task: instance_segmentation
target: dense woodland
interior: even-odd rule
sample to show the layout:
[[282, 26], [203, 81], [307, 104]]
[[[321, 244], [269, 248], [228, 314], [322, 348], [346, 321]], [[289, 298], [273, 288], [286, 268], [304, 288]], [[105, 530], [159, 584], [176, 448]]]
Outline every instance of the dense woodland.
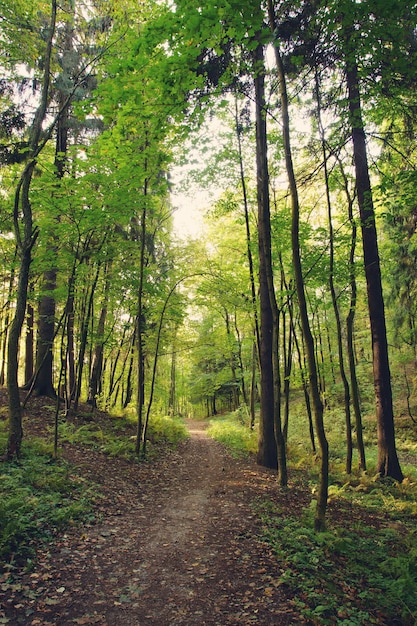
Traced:
[[[280, 485], [287, 485], [287, 433], [295, 421], [303, 424], [306, 445], [317, 456], [320, 468], [315, 527], [324, 529], [328, 490], [329, 448], [325, 430], [335, 411], [344, 412], [345, 472], [367, 469], [362, 416], [372, 414], [377, 427], [375, 474], [402, 482], [403, 474], [397, 454], [394, 427], [399, 414], [414, 422], [417, 349], [416, 188], [417, 5], [404, 0], [242, 1], [152, 1], [0, 1], [1, 57], [0, 103], [1, 229], [0, 384], [8, 387], [9, 409], [8, 460], [20, 455], [22, 443], [22, 395], [44, 395], [56, 400], [58, 422], [83, 401], [98, 409], [136, 414], [136, 454], [146, 454], [147, 428], [154, 415], [206, 416], [240, 410], [250, 428], [259, 431], [257, 463], [277, 470]], [[174, 199], [178, 186], [194, 200], [189, 220], [198, 208], [198, 190], [207, 189], [214, 195], [199, 237], [184, 240], [174, 228]]]

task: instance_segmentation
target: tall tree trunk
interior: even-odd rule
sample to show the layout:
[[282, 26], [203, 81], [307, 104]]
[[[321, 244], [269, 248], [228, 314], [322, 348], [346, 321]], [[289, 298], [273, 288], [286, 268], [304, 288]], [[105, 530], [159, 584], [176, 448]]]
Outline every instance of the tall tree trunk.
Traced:
[[75, 394], [74, 395], [74, 411], [78, 411], [78, 405], [82, 389], [82, 379], [84, 367], [84, 363], [88, 340], [88, 329], [90, 324], [93, 307], [94, 298], [94, 294], [97, 284], [101, 267], [101, 263], [98, 263], [95, 275], [87, 299], [86, 308], [82, 317], [80, 333], [80, 344], [79, 349], [77, 370]]
[[76, 379], [75, 356], [75, 348], [74, 327], [75, 315], [74, 306], [75, 302], [74, 291], [74, 285], [72, 285], [72, 291], [69, 293], [67, 303], [67, 324], [66, 322], [67, 336], [66, 338], [67, 342], [67, 394], [69, 399], [69, 403], [71, 403], [75, 396], [76, 388]]
[[97, 396], [100, 392], [101, 380], [103, 368], [104, 340], [104, 335], [108, 309], [107, 304], [108, 297], [110, 286], [110, 282], [107, 273], [109, 268], [106, 268], [106, 275], [104, 292], [103, 297], [103, 303], [100, 314], [96, 332], [97, 338], [94, 349], [91, 366], [91, 371], [89, 381], [89, 388], [87, 402], [92, 405], [94, 409], [97, 407]]
[[242, 190], [244, 211], [246, 235], [247, 252], [251, 290], [251, 297], [254, 319], [254, 324], [258, 358], [259, 359], [260, 336], [258, 312], [256, 291], [255, 278], [251, 241], [251, 234], [248, 201], [245, 175], [243, 163], [242, 146], [241, 136], [242, 132], [240, 126], [237, 105], [237, 100], [235, 97], [235, 123], [238, 146], [239, 170]]
[[237, 357], [239, 366], [240, 376], [240, 387], [242, 394], [243, 402], [247, 407], [248, 402], [245, 379], [244, 368], [242, 354], [242, 343], [241, 334], [238, 327], [236, 310], [235, 309], [234, 318], [234, 326], [236, 334], [237, 342]]
[[354, 199], [350, 193], [348, 181], [342, 165], [338, 160], [343, 180], [343, 184], [348, 204], [348, 215], [351, 226], [351, 241], [349, 257], [349, 275], [350, 289], [351, 293], [349, 311], [346, 319], [347, 339], [347, 351], [348, 355], [351, 387], [353, 410], [354, 408], [356, 436], [358, 452], [358, 461], [359, 469], [366, 471], [366, 460], [363, 436], [362, 413], [361, 413], [359, 385], [356, 370], [356, 362], [354, 346], [354, 324], [357, 301], [357, 291], [355, 261], [356, 251], [357, 227], [353, 212], [353, 207]]
[[[287, 442], [288, 436], [290, 405], [290, 387], [293, 358], [293, 346], [294, 340], [291, 323], [289, 324], [286, 354], [284, 361], [284, 388], [283, 392], [284, 398], [284, 417], [283, 424], [284, 422], [283, 432], [285, 441]], [[286, 323], [286, 316], [283, 314], [283, 327]], [[285, 340], [285, 335], [283, 340]]]
[[53, 344], [55, 336], [55, 297], [52, 293], [56, 287], [57, 272], [55, 268], [52, 268], [43, 274], [43, 288], [45, 292], [40, 299], [38, 309], [38, 327], [36, 347], [36, 360], [34, 373], [32, 379], [26, 387], [30, 387], [32, 395], [39, 396], [57, 397], [53, 381]]
[[[305, 294], [300, 251], [299, 227], [300, 221], [300, 211], [297, 187], [291, 152], [288, 100], [285, 73], [278, 45], [276, 41], [274, 47], [279, 82], [284, 148], [287, 173], [289, 181], [292, 209], [292, 253], [294, 274], [300, 312], [300, 319], [305, 343], [309, 373], [310, 392], [312, 397], [316, 430], [320, 448], [320, 476], [314, 525], [316, 530], [323, 530], [325, 526], [325, 516], [327, 507], [328, 485], [328, 464], [329, 458], [328, 445], [324, 429], [323, 406], [320, 396], [318, 381], [318, 376], [313, 337], [311, 331], [307, 308], [307, 303]], [[268, 8], [271, 31], [275, 33], [276, 27], [275, 13], [272, 0], [268, 0]]]
[[105, 341], [104, 336], [108, 310], [108, 300], [110, 289], [110, 281], [109, 274], [111, 266], [111, 260], [105, 265], [104, 290], [102, 297], [102, 305], [96, 331], [96, 340], [93, 352], [90, 371], [89, 388], [87, 402], [91, 404], [93, 408], [97, 408], [97, 397], [100, 393], [102, 388], [103, 364], [104, 358], [104, 349]]
[[366, 148], [366, 141], [363, 123], [357, 64], [353, 54], [349, 54], [346, 61], [346, 77], [348, 92], [350, 118], [356, 179], [356, 186], [361, 224], [368, 306], [372, 341], [373, 369], [378, 439], [378, 449], [377, 470], [380, 475], [393, 478], [401, 482], [403, 477], [396, 449], [391, 381], [383, 294], [375, 217]]
[[177, 356], [176, 335], [177, 331], [175, 329], [175, 333], [173, 338], [172, 351], [170, 373], [170, 383], [168, 405], [168, 414], [173, 416], [177, 414], [176, 382], [177, 364]]
[[251, 373], [250, 400], [250, 429], [254, 431], [256, 414], [255, 410], [256, 406], [257, 388], [256, 378], [257, 370], [257, 366], [259, 363], [259, 346], [256, 340], [256, 335], [252, 345]]
[[[56, 310], [55, 291], [57, 284], [57, 268], [53, 266], [44, 272], [42, 283], [42, 293], [38, 306], [38, 324], [36, 358], [34, 377], [29, 386], [32, 384], [31, 392], [36, 396], [56, 397], [56, 392], [53, 380], [53, 346], [55, 335], [55, 314]], [[68, 120], [69, 116], [67, 99], [65, 95], [61, 93], [59, 99], [59, 106], [62, 113], [57, 122], [55, 154], [55, 171], [58, 182], [63, 178], [65, 171], [65, 166], [68, 142]], [[55, 259], [57, 252], [53, 233], [47, 245], [51, 259]]]
[[297, 335], [291, 310], [291, 323], [299, 364], [303, 390], [308, 421], [310, 438], [312, 451], [315, 455], [316, 451], [316, 447], [312, 411], [311, 406], [311, 402], [308, 383], [305, 372], [307, 368], [304, 354], [302, 354]]
[[328, 216], [329, 234], [329, 284], [337, 331], [336, 335], [337, 343], [339, 367], [340, 375], [344, 390], [344, 401], [346, 436], [346, 473], [350, 474], [352, 470], [352, 462], [353, 448], [350, 397], [350, 388], [345, 369], [342, 331], [341, 318], [337, 298], [334, 276], [334, 268], [335, 264], [334, 255], [334, 233], [332, 217], [332, 209], [330, 193], [326, 146], [325, 143], [325, 133], [322, 122], [321, 109], [321, 98], [320, 93], [319, 78], [316, 71], [315, 79], [318, 126], [322, 151], [325, 182], [326, 198]]
[[276, 393], [274, 386], [273, 351], [276, 347], [274, 333], [274, 320], [268, 275], [272, 273], [269, 190], [269, 184], [267, 154], [267, 142], [265, 108], [264, 71], [264, 62], [263, 47], [259, 44], [254, 53], [256, 116], [256, 147], [257, 181], [258, 227], [259, 269], [260, 327], [260, 382], [261, 388], [259, 436], [257, 458], [258, 463], [266, 467], [278, 468], [278, 460], [277, 443], [275, 437], [275, 404], [274, 400]]
[[[9, 430], [6, 456], [9, 460], [20, 456], [21, 444], [23, 436], [22, 419], [22, 409], [20, 399], [18, 380], [18, 357], [20, 336], [25, 314], [30, 270], [32, 248], [36, 240], [36, 234], [32, 230], [31, 209], [26, 206], [25, 211], [24, 225], [25, 235], [20, 247], [20, 261], [15, 313], [9, 333], [8, 344], [8, 360], [7, 383], [9, 402]], [[22, 191], [22, 203], [29, 203], [29, 189], [32, 172], [27, 172], [23, 180]], [[28, 169], [33, 171], [34, 163]]]
[[224, 312], [224, 316], [226, 329], [226, 333], [228, 341], [229, 361], [231, 371], [233, 388], [232, 386], [232, 410], [236, 410], [239, 405], [239, 393], [237, 376], [236, 371], [236, 356], [233, 345], [235, 341], [235, 339], [231, 332], [230, 323], [230, 316], [228, 310], [223, 306]]
[[143, 414], [145, 399], [145, 318], [143, 304], [143, 295], [145, 280], [145, 266], [146, 258], [145, 254], [146, 240], [146, 229], [147, 211], [146, 207], [147, 183], [145, 182], [144, 194], [145, 198], [141, 218], [141, 234], [140, 241], [141, 247], [140, 254], [139, 277], [138, 295], [136, 325], [136, 330], [137, 352], [138, 356], [137, 365], [137, 384], [136, 407], [137, 426], [135, 450], [136, 455], [140, 455], [143, 431]]
[[[21, 444], [23, 435], [22, 422], [22, 410], [20, 402], [18, 379], [18, 356], [20, 336], [25, 314], [29, 281], [29, 274], [33, 247], [37, 239], [38, 231], [33, 228], [33, 217], [30, 199], [30, 187], [41, 143], [42, 126], [46, 116], [49, 95], [51, 62], [52, 58], [53, 40], [55, 33], [57, 6], [56, 0], [51, 1], [51, 14], [43, 66], [44, 68], [40, 103], [35, 114], [29, 137], [28, 161], [24, 168], [17, 186], [14, 201], [14, 231], [20, 262], [15, 313], [10, 330], [8, 344], [8, 365], [7, 382], [9, 401], [9, 434], [7, 448], [7, 455], [9, 459], [20, 455]], [[22, 217], [23, 234], [19, 221]]]

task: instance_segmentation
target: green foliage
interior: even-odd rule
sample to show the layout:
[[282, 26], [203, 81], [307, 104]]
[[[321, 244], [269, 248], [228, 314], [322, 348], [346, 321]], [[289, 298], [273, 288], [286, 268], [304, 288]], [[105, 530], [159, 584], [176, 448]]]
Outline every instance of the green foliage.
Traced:
[[208, 435], [226, 445], [231, 451], [234, 456], [244, 456], [250, 453], [255, 453], [257, 449], [257, 433], [249, 429], [249, 418], [245, 409], [243, 407], [234, 412], [226, 414], [215, 418], [210, 421], [210, 425], [207, 431]]
[[314, 623], [351, 625], [366, 624], [380, 624], [386, 616], [392, 619], [401, 617], [403, 626], [414, 624], [417, 617], [417, 533], [411, 532], [403, 537], [389, 527], [373, 528], [356, 523], [354, 529], [336, 527], [324, 533], [315, 534], [309, 520], [310, 510], [301, 518], [283, 517], [273, 503], [265, 504], [261, 512], [263, 523], [263, 537], [273, 548], [279, 560], [282, 572], [276, 583], [288, 585], [295, 594], [294, 601], [303, 615]]
[[26, 444], [20, 463], [1, 464], [0, 473], [0, 559], [5, 562], [15, 560], [19, 562], [32, 556], [38, 542], [50, 540], [56, 531], [60, 531], [79, 521], [91, 518], [95, 487], [87, 484], [79, 477], [72, 473], [68, 465], [63, 460], [53, 460], [44, 443], [39, 440], [32, 440]]
[[[60, 425], [59, 438], [70, 443], [84, 445], [100, 451], [111, 456], [117, 456], [133, 461], [138, 461], [135, 452], [135, 416], [124, 418], [116, 417], [111, 419], [109, 424], [105, 428], [100, 424], [93, 421], [80, 425], [66, 422]], [[187, 431], [183, 422], [180, 418], [159, 415], [151, 416], [148, 432], [148, 438], [153, 445], [164, 442], [173, 445], [187, 437]]]
[[171, 444], [176, 444], [188, 437], [188, 432], [181, 418], [159, 415], [152, 416], [149, 424], [148, 435], [150, 439], [153, 443], [162, 442], [164, 441]]

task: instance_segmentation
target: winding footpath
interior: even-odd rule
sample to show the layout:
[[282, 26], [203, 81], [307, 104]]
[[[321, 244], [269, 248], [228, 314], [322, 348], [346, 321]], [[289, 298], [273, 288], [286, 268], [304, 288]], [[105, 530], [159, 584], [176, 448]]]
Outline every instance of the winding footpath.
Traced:
[[277, 498], [277, 487], [273, 473], [262, 470], [249, 461], [236, 460], [219, 444], [206, 436], [204, 423], [188, 421], [190, 437], [164, 459], [138, 466], [119, 459], [111, 459], [93, 451], [71, 449], [71, 461], [75, 458], [77, 475], [90, 482], [93, 490], [100, 492], [100, 518], [92, 525], [76, 529], [59, 538], [49, 549], [39, 553], [34, 569], [2, 585], [3, 598], [1, 603], [0, 624], [42, 626], [57, 626], [79, 624], [108, 626], [245, 625], [269, 626], [306, 623], [297, 614], [286, 589], [278, 581], [281, 570], [270, 549], [257, 538], [261, 526], [252, 505], [261, 496]]

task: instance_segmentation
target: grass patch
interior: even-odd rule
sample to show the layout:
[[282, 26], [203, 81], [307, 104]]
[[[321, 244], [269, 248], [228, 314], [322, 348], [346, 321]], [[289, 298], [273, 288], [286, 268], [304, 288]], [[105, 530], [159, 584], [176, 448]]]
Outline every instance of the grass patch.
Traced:
[[227, 446], [235, 456], [246, 456], [251, 453], [256, 453], [257, 447], [258, 436], [256, 431], [251, 431], [245, 417], [239, 409], [237, 411], [223, 415], [211, 420], [207, 432], [209, 436]]
[[284, 516], [274, 504], [269, 502], [262, 505], [259, 510], [263, 524], [263, 538], [273, 549], [277, 556], [282, 573], [275, 583], [288, 585], [294, 594], [294, 602], [303, 615], [317, 624], [357, 625], [391, 623], [406, 626], [415, 625], [417, 618], [417, 531], [412, 532], [403, 537], [391, 528], [376, 528], [359, 524], [353, 529], [335, 528], [323, 533], [315, 533], [312, 529], [310, 510], [306, 512], [304, 518]]
[[150, 419], [148, 431], [148, 438], [154, 443], [163, 442], [175, 445], [189, 436], [187, 429], [182, 419], [178, 417], [155, 415]]
[[[113, 417], [103, 422], [91, 421], [81, 425], [71, 422], [63, 422], [59, 427], [59, 439], [70, 443], [84, 445], [100, 451], [111, 456], [121, 457], [131, 461], [136, 461], [135, 448], [135, 417]], [[153, 455], [159, 443], [174, 445], [189, 435], [182, 420], [176, 417], [162, 416], [157, 415], [151, 418], [148, 430], [148, 438]]]
[[99, 423], [91, 422], [80, 426], [74, 423], [65, 422], [59, 425], [59, 440], [68, 442], [72, 444], [87, 446], [105, 453], [111, 456], [119, 456], [130, 460], [134, 460], [134, 445], [129, 437], [125, 433], [119, 434], [118, 429], [109, 429], [103, 430]]
[[57, 531], [61, 531], [77, 522], [93, 519], [94, 487], [86, 483], [78, 476], [71, 473], [71, 469], [64, 461], [53, 459], [48, 448], [43, 441], [34, 439], [26, 442], [19, 462], [5, 463], [0, 464], [0, 560], [5, 563], [15, 562], [22, 564], [29, 562], [38, 543], [50, 540]]

